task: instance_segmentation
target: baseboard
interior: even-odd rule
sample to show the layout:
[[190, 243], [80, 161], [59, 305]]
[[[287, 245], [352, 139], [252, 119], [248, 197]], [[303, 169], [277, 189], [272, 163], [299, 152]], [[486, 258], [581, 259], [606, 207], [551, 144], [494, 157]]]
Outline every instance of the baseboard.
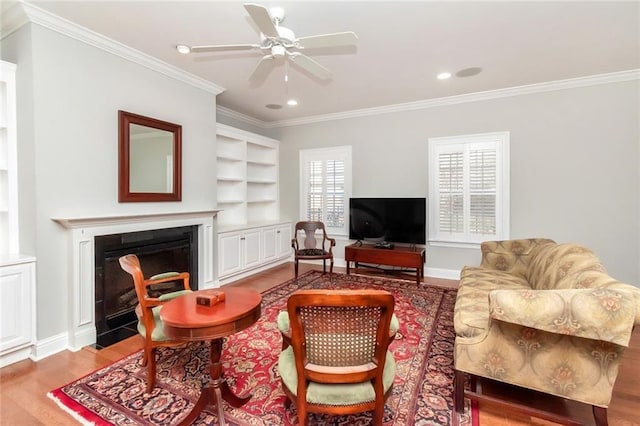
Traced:
[[32, 345], [19, 349], [13, 351], [0, 356], [0, 368], [4, 367], [9, 365], [29, 358], [33, 359], [32, 353], [33, 351], [33, 347]]
[[60, 333], [60, 334], [38, 341], [34, 344], [6, 354], [0, 357], [0, 367], [4, 367], [10, 364], [27, 359], [31, 359], [36, 362], [47, 357], [69, 349], [69, 333]]
[[37, 341], [33, 348], [32, 356], [31, 357], [34, 361], [38, 361], [47, 357], [63, 351], [69, 349], [69, 334], [65, 332], [42, 340]]
[[460, 270], [455, 270], [439, 268], [435, 268], [425, 267], [425, 276], [436, 278], [454, 280], [460, 280]]
[[219, 286], [225, 285], [230, 283], [255, 274], [269, 269], [274, 267], [291, 261], [292, 260], [288, 257], [279, 260], [244, 271], [227, 277], [219, 278], [217, 281]]

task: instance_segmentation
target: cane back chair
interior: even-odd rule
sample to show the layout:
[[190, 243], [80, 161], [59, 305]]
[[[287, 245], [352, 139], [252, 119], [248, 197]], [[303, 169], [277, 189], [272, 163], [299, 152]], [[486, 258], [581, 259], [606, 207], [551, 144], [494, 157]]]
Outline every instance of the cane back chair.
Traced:
[[[286, 316], [287, 324], [278, 326], [283, 333], [284, 349], [279, 358], [278, 365], [283, 391], [287, 396], [286, 405], [296, 404], [299, 425], [307, 425], [307, 413], [326, 413], [334, 415], [342, 415], [373, 411], [373, 424], [381, 426], [385, 402], [392, 389], [396, 367], [393, 355], [388, 349], [397, 328], [397, 318], [392, 325], [394, 298], [390, 292], [379, 290], [299, 290], [288, 299]], [[277, 321], [284, 320], [282, 314]], [[284, 331], [288, 325], [290, 330]]]

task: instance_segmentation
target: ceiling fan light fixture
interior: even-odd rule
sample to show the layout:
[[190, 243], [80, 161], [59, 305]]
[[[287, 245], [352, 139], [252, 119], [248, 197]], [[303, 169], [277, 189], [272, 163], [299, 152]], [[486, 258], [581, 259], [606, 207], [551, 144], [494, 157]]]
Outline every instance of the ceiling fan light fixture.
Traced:
[[255, 85], [261, 84], [269, 73], [278, 65], [292, 61], [312, 78], [319, 80], [329, 80], [332, 75], [329, 70], [308, 56], [298, 51], [304, 49], [327, 48], [341, 46], [355, 46], [358, 39], [357, 35], [352, 31], [335, 33], [320, 34], [297, 38], [292, 30], [281, 25], [285, 18], [284, 9], [278, 8], [268, 9], [263, 5], [252, 3], [244, 3], [244, 7], [250, 19], [260, 32], [260, 44], [235, 44], [191, 46], [180, 45], [176, 46], [180, 53], [224, 52], [236, 50], [260, 50], [263, 55], [248, 80]]
[[274, 57], [278, 58], [283, 57], [285, 56], [286, 50], [284, 46], [280, 45], [274, 45], [272, 48], [271, 53], [273, 56]]
[[179, 53], [183, 54], [187, 54], [191, 52], [191, 48], [189, 46], [183, 45], [177, 45], [176, 48]]

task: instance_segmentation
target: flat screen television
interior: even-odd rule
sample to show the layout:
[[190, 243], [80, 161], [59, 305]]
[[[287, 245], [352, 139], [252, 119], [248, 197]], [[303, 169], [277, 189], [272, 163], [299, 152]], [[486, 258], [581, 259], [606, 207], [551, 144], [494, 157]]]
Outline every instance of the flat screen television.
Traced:
[[376, 242], [419, 244], [426, 244], [426, 198], [350, 198], [349, 213], [350, 221], [349, 238], [353, 240]]

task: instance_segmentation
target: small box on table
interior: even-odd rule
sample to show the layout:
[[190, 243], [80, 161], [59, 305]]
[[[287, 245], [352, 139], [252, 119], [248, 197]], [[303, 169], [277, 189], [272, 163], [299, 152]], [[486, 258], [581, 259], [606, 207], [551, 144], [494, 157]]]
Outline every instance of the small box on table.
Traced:
[[220, 290], [207, 290], [199, 292], [200, 293], [196, 298], [196, 303], [199, 305], [210, 307], [225, 300], [225, 295], [224, 291]]

